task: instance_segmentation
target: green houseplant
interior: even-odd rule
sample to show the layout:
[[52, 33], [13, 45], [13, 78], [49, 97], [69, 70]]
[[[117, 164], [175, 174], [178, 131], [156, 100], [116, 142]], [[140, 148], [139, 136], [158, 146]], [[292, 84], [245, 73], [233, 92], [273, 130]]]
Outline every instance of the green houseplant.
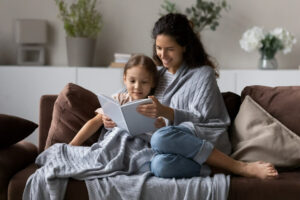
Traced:
[[[196, 4], [186, 8], [185, 13], [193, 25], [194, 31], [199, 34], [202, 30], [209, 28], [211, 30], [215, 31], [219, 24], [219, 22], [218, 22], [221, 17], [221, 13], [223, 10], [227, 10], [229, 9], [229, 5], [227, 4], [226, 0], [196, 0]], [[176, 8], [176, 4], [171, 2], [168, 0], [164, 0], [164, 2], [161, 6], [161, 7], [165, 12], [166, 13], [174, 13], [178, 12]]]
[[68, 4], [63, 0], [55, 0], [56, 5], [58, 6], [59, 12], [58, 16], [63, 22], [66, 35], [68, 61], [69, 65], [74, 66], [92, 66], [93, 57], [95, 50], [96, 39], [98, 34], [102, 28], [102, 17], [100, 13], [96, 8], [97, 2], [99, 0], [76, 0], [72, 4]]

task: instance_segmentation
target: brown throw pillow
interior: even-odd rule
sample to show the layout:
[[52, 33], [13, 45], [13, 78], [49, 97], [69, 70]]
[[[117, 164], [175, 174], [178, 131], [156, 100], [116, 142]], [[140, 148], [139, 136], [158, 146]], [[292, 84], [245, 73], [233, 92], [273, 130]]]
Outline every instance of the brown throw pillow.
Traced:
[[9, 115], [1, 114], [0, 115], [0, 148], [4, 148], [16, 143], [20, 141], [30, 135], [38, 126], [37, 124], [31, 121], [18, 117]]
[[[56, 143], [69, 143], [85, 123], [90, 119], [95, 116], [95, 110], [100, 107], [98, 99], [96, 95], [90, 91], [73, 83], [68, 83], [60, 93], [54, 105], [52, 120], [49, 131], [47, 139], [45, 149], [52, 145]], [[83, 145], [88, 146], [92, 144], [97, 141], [99, 135], [99, 131], [86, 141]]]
[[234, 159], [251, 162], [260, 160], [273, 163], [277, 167], [287, 168], [300, 167], [300, 137], [285, 126], [267, 112], [250, 97], [246, 96], [240, 108], [240, 110], [234, 122], [232, 129], [232, 143], [233, 151], [232, 156]]
[[300, 136], [300, 125], [299, 121], [300, 117], [300, 86], [283, 86], [277, 87], [255, 86], [249, 86], [244, 88], [241, 95], [242, 99], [248, 95], [269, 113], [283, 124], [288, 128]]

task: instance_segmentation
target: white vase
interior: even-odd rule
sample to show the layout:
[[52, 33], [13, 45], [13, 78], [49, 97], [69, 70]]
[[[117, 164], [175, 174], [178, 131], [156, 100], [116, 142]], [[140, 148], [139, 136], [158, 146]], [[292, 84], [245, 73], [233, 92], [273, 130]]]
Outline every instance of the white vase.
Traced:
[[67, 51], [68, 65], [71, 66], [92, 66], [95, 52], [95, 49], [96, 39], [91, 38], [75, 37], [67, 37], [66, 40], [67, 47]]
[[259, 62], [259, 69], [266, 70], [276, 70], [278, 68], [278, 64], [276, 59], [275, 56], [271, 58], [268, 58], [266, 55], [262, 54], [260, 59]]

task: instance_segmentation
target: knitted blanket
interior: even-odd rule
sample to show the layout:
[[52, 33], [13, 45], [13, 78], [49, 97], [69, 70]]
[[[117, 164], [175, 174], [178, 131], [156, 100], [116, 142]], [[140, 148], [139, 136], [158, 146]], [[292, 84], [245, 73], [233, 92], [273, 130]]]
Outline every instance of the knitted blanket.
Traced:
[[[90, 147], [76, 147], [65, 144], [55, 144], [46, 150], [37, 157], [36, 163], [41, 166], [35, 173], [31, 175], [27, 181], [23, 196], [23, 200], [32, 200], [36, 199], [51, 200], [62, 200], [64, 197], [69, 177], [80, 180], [85, 180], [90, 200], [96, 199], [171, 199], [203, 199], [207, 200], [216, 199], [226, 199], [229, 187], [229, 177], [222, 174], [215, 175], [214, 177], [196, 177], [189, 179], [165, 179], [152, 176], [149, 170], [149, 164], [154, 153], [145, 141], [139, 138], [130, 136], [123, 130], [115, 127], [112, 131], [108, 132], [103, 140]], [[116, 192], [110, 192], [111, 188]]]

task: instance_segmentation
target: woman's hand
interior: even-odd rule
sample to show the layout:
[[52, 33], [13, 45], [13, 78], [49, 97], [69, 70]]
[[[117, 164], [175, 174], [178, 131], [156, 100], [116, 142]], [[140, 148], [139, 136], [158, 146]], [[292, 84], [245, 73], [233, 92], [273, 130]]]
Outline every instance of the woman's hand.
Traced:
[[155, 118], [162, 116], [166, 118], [172, 122], [174, 119], [174, 110], [171, 108], [163, 105], [158, 101], [156, 97], [152, 96], [149, 96], [149, 98], [151, 98], [153, 102], [152, 104], [146, 104], [140, 105], [137, 107], [137, 111], [142, 114], [148, 117]]
[[166, 126], [166, 124], [163, 118], [162, 117], [158, 117], [155, 122], [155, 127], [158, 128], [162, 128], [162, 127]]
[[102, 117], [103, 123], [105, 128], [114, 128], [116, 125], [109, 117], [103, 114]]

